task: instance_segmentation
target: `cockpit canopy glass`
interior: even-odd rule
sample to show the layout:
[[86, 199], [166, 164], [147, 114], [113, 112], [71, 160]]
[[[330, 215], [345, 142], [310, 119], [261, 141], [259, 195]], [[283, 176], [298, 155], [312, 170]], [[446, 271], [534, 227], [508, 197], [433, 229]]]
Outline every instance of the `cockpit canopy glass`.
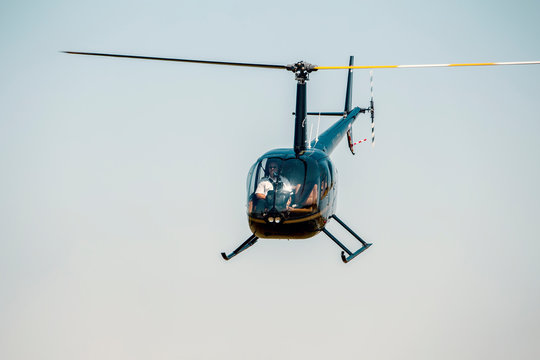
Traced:
[[257, 218], [264, 218], [269, 215], [280, 215], [284, 220], [306, 216], [317, 211], [319, 203], [319, 185], [320, 176], [317, 162], [310, 158], [285, 158], [271, 156], [261, 158], [253, 165], [248, 175], [247, 188], [248, 215]]

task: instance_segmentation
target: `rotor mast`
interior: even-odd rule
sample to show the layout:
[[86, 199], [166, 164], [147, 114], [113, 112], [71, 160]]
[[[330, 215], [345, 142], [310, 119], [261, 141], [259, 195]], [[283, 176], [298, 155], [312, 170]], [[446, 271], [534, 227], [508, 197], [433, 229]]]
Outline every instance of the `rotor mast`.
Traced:
[[307, 84], [306, 83], [309, 79], [309, 73], [317, 70], [316, 66], [303, 61], [301, 61], [294, 64], [286, 66], [286, 69], [295, 73], [295, 77], [297, 84], [295, 118], [294, 149], [296, 155], [300, 155], [305, 151], [307, 146], [306, 131], [307, 105], [306, 102], [307, 95], [306, 88]]

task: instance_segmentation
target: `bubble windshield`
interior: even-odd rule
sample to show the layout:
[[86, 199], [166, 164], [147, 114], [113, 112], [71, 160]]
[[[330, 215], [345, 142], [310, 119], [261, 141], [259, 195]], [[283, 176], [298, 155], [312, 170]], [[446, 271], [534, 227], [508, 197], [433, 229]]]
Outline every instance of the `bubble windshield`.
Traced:
[[316, 162], [308, 158], [292, 158], [266, 157], [258, 160], [252, 167], [249, 173], [247, 187], [248, 215], [259, 218], [280, 214], [284, 220], [305, 216], [317, 211], [319, 200], [319, 170]]

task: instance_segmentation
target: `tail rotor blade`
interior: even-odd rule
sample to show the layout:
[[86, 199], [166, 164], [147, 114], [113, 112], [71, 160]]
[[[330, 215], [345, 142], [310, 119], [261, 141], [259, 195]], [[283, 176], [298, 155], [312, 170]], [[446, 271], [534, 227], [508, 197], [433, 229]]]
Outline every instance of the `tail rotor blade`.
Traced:
[[370, 100], [370, 111], [371, 119], [372, 139], [371, 137], [372, 147], [376, 146], [375, 145], [374, 122], [374, 112], [375, 114], [374, 105], [374, 101], [373, 82], [373, 71], [370, 71], [370, 91], [371, 95]]

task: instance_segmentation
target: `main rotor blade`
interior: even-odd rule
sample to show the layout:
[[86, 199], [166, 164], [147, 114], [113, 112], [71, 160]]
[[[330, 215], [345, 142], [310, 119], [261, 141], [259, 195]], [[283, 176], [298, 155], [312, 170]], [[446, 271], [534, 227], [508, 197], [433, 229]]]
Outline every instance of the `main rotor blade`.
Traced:
[[108, 57], [125, 58], [136, 59], [151, 60], [168, 61], [177, 62], [200, 63], [204, 64], [225, 65], [231, 66], [254, 67], [264, 68], [283, 69], [287, 69], [286, 65], [261, 64], [247, 63], [232, 62], [212, 61], [205, 60], [183, 59], [172, 58], [152, 57], [144, 56], [128, 55], [116, 54], [94, 53], [85, 52], [63, 51], [64, 53], [71, 54], [83, 55], [98, 56]]
[[322, 70], [345, 69], [369, 69], [392, 68], [416, 68], [439, 67], [454, 67], [477, 66], [484, 66], [507, 65], [521, 65], [540, 64], [540, 61], [523, 61], [521, 62], [502, 62], [480, 63], [469, 63], [447, 64], [430, 64], [408, 65], [380, 65], [358, 66], [318, 66], [313, 69], [318, 70]]

